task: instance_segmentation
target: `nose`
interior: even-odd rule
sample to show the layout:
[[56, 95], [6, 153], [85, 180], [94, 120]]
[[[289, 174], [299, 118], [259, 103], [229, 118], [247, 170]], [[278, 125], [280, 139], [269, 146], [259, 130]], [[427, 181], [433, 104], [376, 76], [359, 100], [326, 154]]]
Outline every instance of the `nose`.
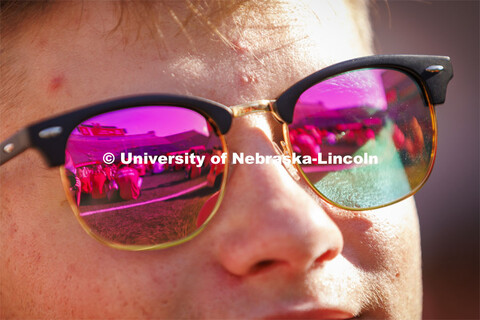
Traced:
[[[312, 268], [320, 267], [337, 256], [343, 249], [343, 238], [339, 229], [320, 204], [319, 200], [303, 181], [296, 181], [281, 164], [271, 164], [234, 165], [228, 181], [220, 212], [223, 228], [218, 240], [216, 253], [219, 263], [230, 273], [237, 276], [246, 276], [275, 270], [288, 273], [304, 272]], [[269, 137], [260, 129], [236, 130], [235, 124], [226, 139], [233, 140], [234, 150], [240, 150], [245, 154], [254, 155], [256, 151], [264, 155], [273, 155], [275, 150]]]

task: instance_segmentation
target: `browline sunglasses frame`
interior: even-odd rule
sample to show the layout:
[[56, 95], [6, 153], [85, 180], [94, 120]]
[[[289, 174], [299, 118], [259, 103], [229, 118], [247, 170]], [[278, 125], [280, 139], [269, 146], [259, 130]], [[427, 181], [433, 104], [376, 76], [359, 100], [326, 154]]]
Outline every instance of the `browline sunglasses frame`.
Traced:
[[[161, 105], [182, 107], [196, 111], [205, 116], [218, 133], [224, 134], [229, 131], [234, 114], [231, 108], [217, 102], [202, 98], [164, 94], [147, 94], [119, 98], [89, 105], [31, 125], [22, 129], [0, 144], [0, 166], [30, 147], [34, 147], [42, 153], [50, 167], [64, 165], [66, 144], [71, 133], [79, 124], [90, 118], [103, 113], [122, 109], [142, 106]], [[382, 68], [399, 70], [407, 73], [417, 80], [423, 90], [427, 106], [441, 104], [445, 101], [447, 84], [453, 76], [453, 70], [449, 57], [443, 56], [413, 55], [375, 55], [345, 61], [332, 65], [314, 73], [301, 80], [282, 93], [271, 105], [274, 112], [279, 119], [288, 124], [292, 122], [294, 107], [301, 94], [314, 85], [328, 78], [346, 72], [366, 68]]]

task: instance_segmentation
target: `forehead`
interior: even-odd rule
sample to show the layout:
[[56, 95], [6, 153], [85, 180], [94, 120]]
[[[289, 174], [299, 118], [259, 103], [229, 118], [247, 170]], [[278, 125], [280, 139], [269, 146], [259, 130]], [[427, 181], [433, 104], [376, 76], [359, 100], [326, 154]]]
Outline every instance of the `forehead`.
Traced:
[[204, 97], [229, 105], [239, 104], [260, 99], [273, 99], [284, 90], [305, 76], [332, 63], [369, 53], [369, 43], [360, 37], [361, 32], [368, 32], [368, 26], [359, 32], [357, 21], [352, 18], [351, 7], [341, 1], [280, 1], [261, 5], [250, 1], [220, 10], [218, 14], [204, 12], [181, 1], [154, 2], [146, 7], [130, 1], [124, 6], [114, 5], [110, 2], [85, 1], [83, 2], [64, 2], [54, 6], [40, 23], [32, 24], [30, 29], [25, 29], [12, 54], [16, 55], [16, 68], [24, 77], [18, 88], [21, 93], [17, 102], [15, 114], [23, 114], [22, 126], [41, 117], [113, 97], [145, 93], [169, 93]]

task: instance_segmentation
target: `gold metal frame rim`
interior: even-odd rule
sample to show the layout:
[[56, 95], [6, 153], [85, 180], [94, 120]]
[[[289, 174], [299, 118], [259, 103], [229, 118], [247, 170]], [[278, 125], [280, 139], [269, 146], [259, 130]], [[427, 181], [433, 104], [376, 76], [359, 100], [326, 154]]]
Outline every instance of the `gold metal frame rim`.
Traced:
[[[189, 241], [202, 232], [203, 230], [216, 214], [223, 200], [225, 191], [226, 182], [228, 174], [228, 165], [225, 165], [224, 169], [222, 182], [219, 189], [219, 196], [216, 203], [209, 216], [200, 227], [199, 227], [191, 234], [181, 239], [164, 243], [151, 245], [133, 245], [116, 243], [108, 240], [100, 236], [94, 232], [80, 215], [80, 211], [76, 204], [75, 199], [73, 199], [68, 186], [69, 182], [65, 172], [65, 164], [60, 167], [60, 174], [66, 197], [73, 212], [76, 218], [86, 233], [99, 242], [109, 247], [126, 251], [146, 251], [163, 249], [175, 246]], [[222, 144], [223, 151], [227, 153], [227, 164], [229, 160], [229, 155], [225, 137], [219, 130], [211, 118], [201, 113], [212, 126], [216, 132]]]
[[[423, 95], [426, 99], [430, 113], [432, 126], [432, 150], [430, 154], [430, 161], [428, 165], [428, 169], [425, 176], [419, 184], [406, 195], [394, 201], [379, 206], [363, 208], [351, 208], [336, 203], [330, 200], [324, 195], [312, 184], [299, 164], [295, 164], [295, 166], [311, 189], [324, 201], [333, 206], [344, 210], [360, 212], [363, 211], [370, 211], [380, 209], [400, 202], [416, 194], [425, 184], [433, 170], [437, 149], [437, 129], [436, 114], [433, 106], [427, 93], [426, 88], [423, 82], [417, 80], [416, 82], [420, 85]], [[288, 132], [288, 125], [284, 123], [284, 138], [287, 144], [288, 151], [291, 156], [293, 148], [292, 147]]]

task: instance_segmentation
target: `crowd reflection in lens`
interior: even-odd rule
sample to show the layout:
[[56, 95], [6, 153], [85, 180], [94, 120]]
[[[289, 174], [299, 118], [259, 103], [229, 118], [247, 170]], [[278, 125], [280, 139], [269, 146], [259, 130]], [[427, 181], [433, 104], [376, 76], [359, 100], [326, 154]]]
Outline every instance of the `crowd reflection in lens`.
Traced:
[[404, 73], [398, 71], [385, 69], [362, 69], [331, 78], [314, 86], [305, 92], [299, 99], [295, 108], [294, 121], [289, 127], [289, 136], [293, 151], [299, 154], [315, 157], [320, 153], [348, 154], [352, 155], [369, 141], [374, 141], [380, 132], [388, 130], [391, 139], [397, 151], [403, 154], [402, 158], [406, 161], [418, 158], [426, 148], [424, 140], [431, 141], [432, 122], [430, 111], [423, 100], [420, 89], [416, 83]]
[[[82, 123], [72, 133], [67, 143], [66, 172], [70, 180], [71, 188], [80, 216], [91, 231], [100, 237], [117, 243], [139, 245], [157, 244], [178, 240], [191, 234], [207, 220], [215, 206], [223, 176], [224, 164], [211, 164], [211, 157], [222, 153], [223, 149], [221, 141], [207, 120], [196, 112], [185, 108], [165, 106], [153, 106], [120, 110], [97, 116]], [[116, 159], [113, 163], [105, 164], [103, 157], [106, 152], [112, 153]], [[163, 156], [170, 159], [167, 163], [147, 156]], [[176, 160], [189, 158], [189, 163]]]
[[[379, 163], [374, 165], [349, 163], [338, 163], [326, 165], [318, 163], [303, 164], [302, 169], [312, 184], [322, 193], [336, 203], [351, 208], [361, 208], [374, 207], [379, 203], [385, 203], [403, 197], [420, 185], [427, 175], [430, 167], [434, 140], [433, 120], [430, 108], [424, 99], [419, 85], [407, 73], [388, 69], [360, 69], [332, 77], [313, 86], [301, 95], [295, 106], [293, 121], [289, 126], [289, 136], [293, 152], [316, 159], [320, 153], [323, 161], [330, 155], [334, 158], [361, 156], [365, 154], [378, 157]], [[367, 193], [365, 199], [357, 200]]]

